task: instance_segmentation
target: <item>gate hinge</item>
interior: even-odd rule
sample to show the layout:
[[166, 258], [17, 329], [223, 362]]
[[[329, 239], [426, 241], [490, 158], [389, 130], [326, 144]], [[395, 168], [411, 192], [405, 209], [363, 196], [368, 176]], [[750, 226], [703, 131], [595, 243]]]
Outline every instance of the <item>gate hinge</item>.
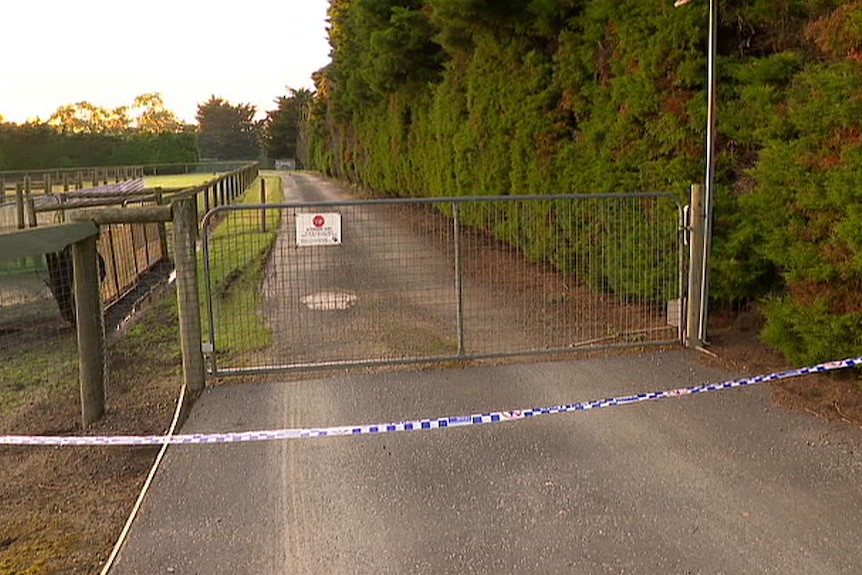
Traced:
[[688, 203], [687, 205], [683, 206], [682, 216], [683, 236], [683, 245], [687, 247], [690, 243], [690, 238], [692, 229], [691, 222], [691, 207]]

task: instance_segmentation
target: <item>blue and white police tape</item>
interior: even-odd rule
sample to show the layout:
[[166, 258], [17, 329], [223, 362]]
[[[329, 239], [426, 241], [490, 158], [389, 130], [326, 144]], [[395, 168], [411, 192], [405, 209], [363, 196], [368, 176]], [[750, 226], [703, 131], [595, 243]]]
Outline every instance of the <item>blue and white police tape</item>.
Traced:
[[862, 366], [862, 356], [771, 374], [682, 388], [556, 406], [397, 422], [362, 425], [315, 428], [301, 428], [225, 433], [134, 436], [34, 436], [12, 435], [0, 436], [0, 445], [37, 446], [131, 446], [174, 444], [178, 445], [201, 444], [223, 444], [305, 438], [315, 438], [351, 435], [371, 435], [396, 432], [450, 428], [518, 420], [545, 415], [589, 410], [728, 389], [781, 380], [811, 374]]

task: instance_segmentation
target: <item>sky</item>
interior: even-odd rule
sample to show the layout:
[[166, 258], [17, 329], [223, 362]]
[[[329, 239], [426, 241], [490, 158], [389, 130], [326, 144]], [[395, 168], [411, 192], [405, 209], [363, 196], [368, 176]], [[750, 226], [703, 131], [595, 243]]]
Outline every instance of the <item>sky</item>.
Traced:
[[59, 106], [84, 101], [107, 108], [132, 104], [136, 95], [159, 91], [167, 107], [185, 121], [193, 124], [198, 105], [214, 95], [235, 104], [253, 104], [260, 118], [277, 106], [272, 102], [291, 88], [313, 88], [311, 74], [329, 63], [329, 47], [326, 34], [328, 0], [248, 0], [220, 2], [197, 0], [0, 0], [0, 115], [8, 121], [21, 123], [37, 117], [45, 121]]

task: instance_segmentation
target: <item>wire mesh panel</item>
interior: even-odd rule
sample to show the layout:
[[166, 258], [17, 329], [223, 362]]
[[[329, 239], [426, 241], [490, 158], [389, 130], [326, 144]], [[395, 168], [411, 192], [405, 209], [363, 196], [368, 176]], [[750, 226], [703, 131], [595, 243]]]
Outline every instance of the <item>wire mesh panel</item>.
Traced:
[[78, 374], [77, 347], [74, 330], [70, 321], [74, 316], [74, 301], [71, 289], [73, 272], [71, 263], [56, 258], [46, 263], [45, 256], [9, 259], [0, 258], [0, 367], [0, 410], [27, 400], [29, 394], [49, 386], [75, 383]]
[[[376, 205], [282, 206], [267, 211], [279, 213], [277, 226], [271, 232], [262, 232], [252, 209], [233, 211], [206, 233], [211, 331], [218, 359], [226, 369], [239, 365], [281, 367], [292, 365], [447, 356], [457, 354], [455, 272], [452, 263], [452, 227], [440, 213], [430, 208], [418, 212], [413, 205], [380, 204]], [[250, 298], [247, 281], [259, 287]], [[259, 274], [248, 268], [259, 265]]]
[[341, 365], [390, 363], [487, 357], [619, 346], [662, 344], [679, 341], [679, 327], [668, 324], [668, 303], [681, 297], [680, 209], [669, 195], [638, 195], [527, 197], [320, 202], [220, 208], [204, 219], [206, 317], [215, 374]]
[[616, 195], [550, 199], [517, 199], [462, 204], [464, 277], [464, 327], [466, 347], [471, 354], [506, 354], [516, 352], [553, 352], [562, 350], [664, 343], [678, 339], [678, 323], [668, 324], [668, 304], [680, 297], [679, 209], [670, 197], [651, 195]]

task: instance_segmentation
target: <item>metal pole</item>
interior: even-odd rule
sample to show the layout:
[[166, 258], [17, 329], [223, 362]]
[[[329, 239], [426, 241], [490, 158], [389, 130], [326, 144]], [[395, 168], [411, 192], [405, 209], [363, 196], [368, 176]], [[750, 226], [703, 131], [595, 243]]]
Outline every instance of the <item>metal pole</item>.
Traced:
[[[716, 116], [717, 52], [718, 24], [718, 0], [708, 0], [708, 27], [707, 100], [706, 158], [704, 203], [705, 217], [703, 239], [703, 264], [699, 280], [701, 296], [697, 339], [701, 342], [707, 342], [707, 328], [709, 293], [709, 259], [711, 250], [715, 179]], [[693, 0], [676, 0], [673, 6], [678, 7], [687, 4]]]
[[204, 293], [209, 332], [209, 347], [207, 351], [210, 354], [209, 359], [209, 365], [210, 373], [214, 375], [218, 374], [218, 366], [216, 362], [216, 351], [215, 347], [216, 337], [216, 322], [214, 304], [212, 294], [211, 275], [211, 260], [209, 247], [210, 243], [209, 226], [209, 214], [205, 215], [201, 226], [202, 248], [204, 263]]
[[462, 276], [462, 265], [460, 235], [460, 203], [453, 203], [453, 239], [454, 261], [454, 284], [456, 299], [456, 323], [458, 347], [458, 357], [465, 355], [464, 338], [464, 310]]
[[[265, 178], [261, 177], [260, 180], [260, 201], [261, 205], [266, 205], [266, 183]], [[267, 230], [267, 226], [266, 209], [262, 207], [260, 214], [260, 223], [261, 231], [265, 233]]]
[[704, 205], [705, 217], [703, 239], [703, 262], [701, 280], [700, 324], [698, 331], [698, 337], [701, 342], [707, 342], [707, 328], [709, 293], [709, 279], [710, 257], [712, 238], [712, 228], [715, 194], [715, 158], [716, 136], [716, 72], [718, 21], [718, 0], [709, 0], [709, 30], [708, 45], [707, 88], [708, 96], [706, 147], [706, 163]]

